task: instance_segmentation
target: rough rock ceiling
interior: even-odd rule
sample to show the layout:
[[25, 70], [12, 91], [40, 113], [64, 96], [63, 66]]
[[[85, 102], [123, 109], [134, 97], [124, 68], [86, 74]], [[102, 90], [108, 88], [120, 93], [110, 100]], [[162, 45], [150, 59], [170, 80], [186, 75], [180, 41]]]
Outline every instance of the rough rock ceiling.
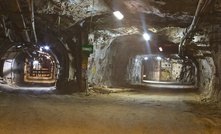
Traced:
[[[173, 27], [185, 28], [189, 26], [193, 20], [194, 16], [199, 0], [169, 0], [171, 1], [163, 0], [34, 0], [35, 14], [35, 22], [36, 27], [45, 27], [49, 28], [53, 31], [63, 31], [67, 30], [71, 31], [76, 24], [85, 25], [91, 29], [96, 30], [118, 30], [119, 33], [124, 32], [130, 31], [134, 29], [138, 31], [142, 32], [147, 29], [153, 31], [157, 31], [167, 27]], [[207, 6], [201, 15], [201, 22], [207, 25], [212, 24], [209, 22], [215, 22], [219, 23], [221, 15], [220, 10], [221, 0], [204, 0], [205, 3], [208, 3]], [[1, 4], [0, 9], [0, 14], [5, 14], [4, 10], [6, 6], [10, 8], [10, 12], [17, 12], [13, 10], [13, 8], [17, 0], [0, 0]], [[113, 15], [113, 11], [117, 10], [121, 11], [124, 16], [124, 19], [119, 21]], [[213, 12], [211, 13], [212, 8]], [[26, 0], [19, 0], [24, 1]]]
[[[93, 23], [99, 24], [98, 30], [99, 29], [110, 27], [128, 26], [135, 25], [139, 26], [143, 23], [146, 23], [151, 26], [156, 27], [177, 26], [184, 27], [188, 26], [191, 22], [195, 12], [199, 0], [187, 0], [183, 1], [179, 0], [172, 0], [168, 1], [164, 0], [36, 0], [35, 4], [37, 8], [35, 13], [46, 15], [54, 15], [53, 22], [57, 21], [59, 19], [55, 16], [64, 16], [69, 18], [69, 25], [64, 27], [66, 28], [70, 27], [70, 26], [87, 18], [90, 20], [93, 15], [92, 22]], [[119, 24], [113, 23], [113, 21], [116, 21], [111, 13], [116, 10], [120, 11], [125, 15], [125, 19], [121, 21], [121, 25]]]

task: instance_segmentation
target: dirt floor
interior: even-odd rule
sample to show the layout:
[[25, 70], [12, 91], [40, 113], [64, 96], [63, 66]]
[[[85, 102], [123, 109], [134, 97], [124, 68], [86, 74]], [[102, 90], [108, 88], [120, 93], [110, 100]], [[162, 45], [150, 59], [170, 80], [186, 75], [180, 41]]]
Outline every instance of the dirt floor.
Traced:
[[101, 93], [97, 91], [91, 91], [89, 96], [87, 96], [83, 93], [74, 93], [70, 95], [61, 95], [48, 91], [35, 91], [37, 90], [19, 92], [15, 92], [0, 90], [0, 134], [188, 134], [221, 134], [221, 111], [216, 104], [200, 103], [198, 93], [186, 91], [178, 91], [174, 89], [172, 90], [134, 90], [125, 92], [111, 93]]

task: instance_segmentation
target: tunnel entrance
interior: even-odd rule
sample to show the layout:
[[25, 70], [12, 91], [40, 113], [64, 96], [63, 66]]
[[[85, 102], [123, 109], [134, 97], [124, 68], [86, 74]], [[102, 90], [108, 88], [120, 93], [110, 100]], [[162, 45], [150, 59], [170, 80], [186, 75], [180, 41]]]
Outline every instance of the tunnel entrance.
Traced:
[[48, 50], [42, 47], [38, 50], [31, 51], [31, 50], [28, 51], [23, 48], [17, 46], [13, 46], [6, 51], [1, 59], [1, 77], [3, 81], [3, 83], [14, 86], [22, 88], [23, 87], [33, 87], [37, 88], [44, 87], [55, 87], [58, 79], [58, 75], [61, 74], [60, 71], [60, 63], [53, 51], [48, 49]]
[[178, 83], [187, 84], [193, 84], [196, 82], [195, 75], [195, 67], [193, 63], [188, 59], [183, 59], [173, 56], [169, 56], [171, 57], [165, 56], [150, 55], [144, 57], [142, 63], [142, 81], [145, 82], [157, 81], [162, 82]]
[[74, 58], [77, 55], [73, 51], [75, 51], [75, 46], [72, 51], [68, 51], [64, 43], [58, 38], [51, 34], [47, 33], [39, 33], [39, 39], [38, 44], [27, 44], [15, 42], [5, 44], [8, 46], [1, 54], [0, 60], [2, 65], [0, 67], [0, 83], [10, 85], [8, 86], [15, 87], [21, 89], [26, 88], [30, 88], [28, 87], [39, 89], [41, 88], [54, 89], [63, 91], [67, 89], [61, 87], [65, 86], [70, 81], [75, 84], [76, 79], [74, 79], [76, 74], [75, 75], [75, 70], [76, 64]]
[[198, 79], [197, 78], [197, 69], [194, 63], [191, 59], [185, 58], [181, 58], [176, 54], [166, 55], [151, 54], [147, 55], [138, 55], [130, 60], [130, 62], [128, 66], [128, 82], [132, 84], [133, 85], [141, 85], [155, 87], [159, 87], [178, 88], [197, 88]]
[[58, 71], [57, 67], [55, 63], [56, 63], [53, 57], [47, 53], [42, 52], [40, 53], [39, 53], [37, 57], [31, 58], [30, 57], [25, 59], [24, 68], [24, 82], [35, 83], [49, 83], [47, 84], [55, 83], [55, 82], [57, 78]]

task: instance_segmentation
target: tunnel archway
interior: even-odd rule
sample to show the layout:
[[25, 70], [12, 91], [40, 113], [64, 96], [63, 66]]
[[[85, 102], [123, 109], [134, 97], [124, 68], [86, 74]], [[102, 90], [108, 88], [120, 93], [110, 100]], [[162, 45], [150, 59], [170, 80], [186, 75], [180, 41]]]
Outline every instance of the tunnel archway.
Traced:
[[[30, 86], [39, 87], [49, 87], [54, 86], [59, 87], [63, 85], [67, 80], [69, 73], [69, 60], [68, 53], [62, 42], [57, 38], [49, 34], [44, 34], [44, 39], [40, 40], [38, 44], [38, 49], [31, 49], [24, 44], [14, 43], [9, 43], [11, 46], [7, 49], [5, 51], [1, 58], [2, 67], [2, 77], [9, 85], [24, 86], [32, 87]], [[46, 46], [49, 48], [45, 49], [45, 47]]]
[[50, 54], [52, 58], [53, 56], [56, 61], [58, 71], [59, 69], [57, 76], [56, 85], [56, 89], [61, 90], [62, 90], [61, 87], [65, 85], [66, 82], [68, 82], [69, 74], [69, 64], [70, 60], [68, 55], [69, 53], [65, 45], [57, 36], [52, 34], [53, 33], [47, 33], [44, 31], [42, 31], [38, 33], [39, 40], [38, 42], [39, 46], [48, 46], [50, 49]]
[[195, 62], [194, 63], [192, 59], [186, 58], [181, 58], [176, 54], [169, 54], [165, 55], [159, 54], [147, 54], [143, 55], [138, 55], [130, 59], [130, 62], [128, 66], [128, 82], [133, 85], [142, 85], [150, 87], [174, 88], [197, 88], [198, 86], [198, 69]]
[[26, 53], [19, 53], [15, 58], [13, 65], [13, 69], [14, 79], [13, 79], [15, 84], [22, 87], [25, 86], [32, 87], [30, 86], [40, 87], [55, 86], [56, 82], [58, 78], [59, 72], [59, 63], [53, 56], [48, 53], [43, 52], [39, 52], [31, 56]]
[[[95, 63], [88, 69], [91, 69], [91, 75], [89, 75], [90, 80], [96, 84], [100, 85], [104, 85], [108, 87], [132, 87], [135, 85], [149, 87], [158, 87], [161, 83], [161, 87], [176, 88], [190, 88], [197, 89], [198, 85], [198, 69], [196, 61], [191, 56], [183, 57], [178, 57], [178, 45], [164, 39], [153, 34], [151, 41], [145, 41], [142, 35], [136, 34], [130, 35], [120, 36], [114, 39], [111, 43], [106, 46], [101, 48], [101, 50], [97, 50], [94, 59], [90, 60]], [[160, 64], [153, 64], [157, 69], [154, 71], [152, 66], [152, 71], [149, 65], [147, 71], [145, 69], [144, 64], [150, 65], [153, 61]], [[149, 79], [144, 78], [145, 75], [149, 75], [152, 74], [152, 75]], [[149, 57], [149, 60], [145, 60], [144, 61], [145, 57]], [[144, 75], [144, 70], [146, 71]], [[102, 75], [100, 74], [102, 71]], [[156, 73], [153, 75], [154, 72]]]

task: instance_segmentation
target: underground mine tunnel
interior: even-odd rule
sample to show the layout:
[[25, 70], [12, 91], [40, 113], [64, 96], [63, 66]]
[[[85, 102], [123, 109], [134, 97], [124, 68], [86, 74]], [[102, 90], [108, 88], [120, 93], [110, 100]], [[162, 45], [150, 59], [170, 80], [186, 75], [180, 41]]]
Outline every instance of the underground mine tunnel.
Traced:
[[1, 83], [12, 86], [25, 87], [54, 87], [58, 90], [63, 91], [67, 90], [83, 92], [87, 86], [98, 86], [111, 88], [124, 87], [132, 87], [136, 86], [181, 89], [187, 88], [197, 90], [205, 98], [216, 100], [220, 99], [220, 85], [221, 63], [220, 30], [221, 9], [220, 0], [189, 0], [181, 1], [173, 0], [169, 1], [161, 0], [129, 0], [125, 1], [109, 0], [0, 0], [0, 12], [1, 16], [0, 29], [0, 73]]

